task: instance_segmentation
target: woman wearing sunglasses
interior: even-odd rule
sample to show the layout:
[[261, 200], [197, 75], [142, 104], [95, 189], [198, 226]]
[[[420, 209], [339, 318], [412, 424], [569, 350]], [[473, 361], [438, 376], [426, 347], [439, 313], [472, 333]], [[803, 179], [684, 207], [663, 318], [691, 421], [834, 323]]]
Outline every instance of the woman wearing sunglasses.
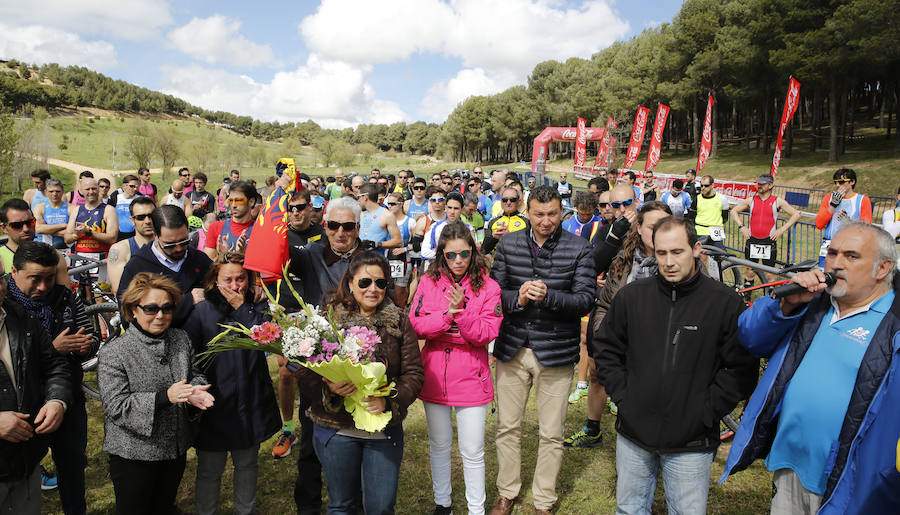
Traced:
[[436, 258], [420, 282], [410, 309], [410, 319], [420, 338], [426, 339], [421, 355], [425, 372], [425, 382], [420, 397], [424, 403], [428, 427], [432, 481], [437, 514], [451, 514], [451, 464], [452, 430], [451, 411], [455, 408], [460, 452], [462, 459], [468, 509], [469, 514], [484, 514], [485, 490], [484, 436], [488, 405], [493, 399], [493, 389], [486, 345], [497, 336], [502, 320], [499, 285], [491, 278], [484, 258], [477, 249], [469, 228], [462, 222], [447, 223], [439, 239]]
[[110, 477], [113, 483], [118, 513], [139, 514], [175, 513], [175, 499], [186, 464], [186, 453], [192, 442], [192, 422], [198, 418], [200, 411], [210, 408], [214, 401], [205, 377], [194, 365], [194, 350], [186, 332], [171, 326], [174, 312], [182, 296], [180, 289], [172, 280], [160, 275], [143, 272], [135, 275], [120, 298], [122, 316], [130, 323], [125, 333], [103, 347], [99, 353], [98, 380], [105, 417], [103, 450], [110, 454]]
[[[195, 491], [196, 514], [202, 515], [217, 513], [222, 476], [229, 452], [234, 470], [233, 482], [234, 512], [240, 514], [253, 514], [256, 497], [259, 445], [281, 429], [282, 425], [265, 355], [252, 350], [235, 350], [217, 354], [204, 370], [211, 387], [210, 392], [217, 401], [201, 418], [195, 445], [197, 452], [197, 471]], [[220, 324], [252, 326], [271, 320], [266, 302], [255, 303], [252, 286], [257, 274], [244, 268], [244, 254], [229, 252], [219, 256], [206, 275], [204, 283], [205, 300], [196, 305], [184, 326], [197, 353], [207, 350], [207, 344], [223, 330]]]
[[404, 435], [402, 424], [410, 404], [415, 401], [422, 387], [423, 373], [417, 338], [407, 316], [386, 295], [390, 277], [388, 264], [384, 257], [370, 250], [353, 257], [334, 294], [328, 300], [340, 327], [363, 326], [375, 331], [381, 339], [375, 350], [375, 359], [385, 363], [387, 380], [396, 384], [388, 397], [369, 397], [364, 399], [371, 414], [390, 413], [392, 418], [384, 430], [372, 434], [355, 428], [352, 417], [343, 407], [343, 397], [353, 394], [357, 388], [350, 382], [332, 383], [302, 367], [296, 373], [301, 391], [310, 402], [309, 414], [314, 423], [313, 445], [324, 471], [328, 495], [328, 513], [355, 513], [394, 514], [400, 466], [404, 447]]

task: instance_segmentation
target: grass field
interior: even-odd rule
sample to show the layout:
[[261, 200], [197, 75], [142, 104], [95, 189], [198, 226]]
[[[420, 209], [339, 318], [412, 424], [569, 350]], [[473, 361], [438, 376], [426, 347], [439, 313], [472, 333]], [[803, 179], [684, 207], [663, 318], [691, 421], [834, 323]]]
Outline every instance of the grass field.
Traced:
[[[611, 513], [615, 511], [615, 464], [614, 417], [606, 413], [603, 420], [604, 443], [600, 448], [566, 451], [558, 482], [559, 501], [555, 513], [573, 515]], [[434, 506], [431, 487], [427, 429], [422, 404], [417, 400], [405, 422], [405, 452], [401, 470], [397, 514], [430, 514]], [[729, 445], [720, 446], [712, 470], [708, 512], [716, 514], [750, 514], [767, 512], [771, 495], [771, 475], [759, 462], [720, 485], [715, 483], [722, 472]], [[270, 456], [274, 439], [263, 444], [259, 458], [260, 474], [258, 483], [257, 512], [267, 514], [284, 514], [297, 512], [293, 500], [293, 484], [296, 477], [296, 454], [277, 461]], [[115, 499], [108, 473], [108, 455], [102, 452], [102, 409], [97, 401], [88, 401], [89, 427], [87, 485], [88, 513], [111, 514], [115, 512]], [[522, 445], [522, 470], [524, 502], [517, 507], [516, 514], [531, 514], [530, 485], [537, 453], [538, 431], [533, 398], [528, 407]], [[496, 497], [497, 462], [494, 441], [497, 414], [488, 413], [485, 456], [486, 468], [487, 510]], [[196, 457], [191, 450], [188, 454], [188, 464], [178, 497], [178, 505], [184, 514], [193, 512], [193, 487], [196, 470]], [[454, 443], [453, 460], [453, 507], [457, 513], [465, 513], [465, 493], [460, 459]], [[569, 406], [566, 424], [566, 436], [580, 428], [586, 415], [586, 398], [577, 404]], [[220, 501], [220, 512], [225, 513], [233, 511], [231, 483], [232, 471], [230, 463], [226, 469]], [[56, 492], [44, 492], [42, 513], [62, 513]], [[666, 513], [660, 479], [652, 513]], [[274, 360], [270, 360], [273, 382], [277, 376]]]

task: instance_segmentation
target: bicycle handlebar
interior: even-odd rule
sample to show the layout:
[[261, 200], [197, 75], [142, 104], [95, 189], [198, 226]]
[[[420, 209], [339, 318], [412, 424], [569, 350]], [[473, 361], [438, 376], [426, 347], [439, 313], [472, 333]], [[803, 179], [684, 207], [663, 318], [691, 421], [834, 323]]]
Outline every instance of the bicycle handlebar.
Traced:
[[76, 275], [85, 272], [89, 271], [107, 263], [107, 259], [96, 261], [98, 260], [91, 260], [94, 262], [68, 269], [66, 273], [70, 276]]

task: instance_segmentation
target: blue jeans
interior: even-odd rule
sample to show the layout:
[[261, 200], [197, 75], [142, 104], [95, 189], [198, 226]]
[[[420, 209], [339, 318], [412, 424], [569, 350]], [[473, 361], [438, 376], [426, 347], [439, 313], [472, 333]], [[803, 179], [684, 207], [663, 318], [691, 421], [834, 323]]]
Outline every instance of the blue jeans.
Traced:
[[674, 453], [658, 453], [645, 450], [621, 435], [617, 435], [616, 446], [616, 460], [617, 480], [616, 495], [617, 507], [616, 514], [622, 515], [629, 514], [650, 515], [659, 470], [661, 465], [668, 511], [670, 515], [705, 514], [709, 487], [710, 468], [716, 451], [709, 451]]
[[313, 436], [313, 444], [324, 472], [328, 497], [327, 514], [356, 514], [361, 511], [369, 515], [393, 514], [396, 502], [399, 472], [404, 446], [402, 432], [398, 431], [399, 438], [376, 440], [354, 438], [336, 434], [325, 441]]

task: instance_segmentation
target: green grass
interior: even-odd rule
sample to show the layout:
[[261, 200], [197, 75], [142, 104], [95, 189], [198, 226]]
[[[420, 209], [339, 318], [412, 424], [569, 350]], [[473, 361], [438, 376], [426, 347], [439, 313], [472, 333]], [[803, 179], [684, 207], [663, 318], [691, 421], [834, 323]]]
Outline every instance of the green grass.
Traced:
[[[558, 482], [559, 501], [555, 513], [566, 514], [612, 513], [615, 509], [615, 464], [614, 417], [606, 414], [602, 420], [605, 443], [599, 448], [580, 450], [566, 450]], [[405, 451], [400, 477], [397, 512], [401, 514], [429, 514], [433, 508], [426, 422], [422, 405], [417, 401], [411, 408], [405, 423]], [[771, 475], [759, 462], [720, 485], [715, 483], [722, 472], [729, 445], [720, 446], [712, 468], [708, 512], [725, 514], [762, 513], [768, 510], [771, 494]], [[296, 477], [296, 459], [294, 455], [277, 461], [270, 457], [274, 439], [263, 443], [259, 457], [260, 472], [256, 508], [259, 513], [294, 513], [293, 484]], [[108, 472], [108, 456], [101, 451], [103, 434], [101, 405], [95, 401], [88, 401], [89, 422], [87, 483], [87, 504], [90, 513], [110, 514], [115, 512], [115, 498]], [[523, 432], [522, 455], [523, 501], [513, 513], [531, 513], [530, 486], [537, 454], [538, 430], [533, 397], [528, 406]], [[496, 414], [488, 413], [485, 450], [487, 510], [497, 496], [495, 483], [497, 464], [494, 436], [496, 432]], [[178, 506], [185, 513], [193, 512], [193, 487], [196, 470], [196, 455], [189, 450], [187, 467], [178, 496]], [[464, 513], [466, 504], [461, 461], [455, 448], [452, 460], [453, 506], [458, 513]], [[569, 406], [566, 423], [566, 436], [580, 428], [586, 416], [586, 399]], [[233, 511], [230, 463], [226, 468], [220, 500], [220, 511], [224, 513]], [[61, 513], [57, 492], [44, 492], [42, 513]], [[653, 507], [653, 513], [665, 513], [664, 495], [660, 479]], [[273, 381], [278, 377], [273, 360], [269, 360]]]

